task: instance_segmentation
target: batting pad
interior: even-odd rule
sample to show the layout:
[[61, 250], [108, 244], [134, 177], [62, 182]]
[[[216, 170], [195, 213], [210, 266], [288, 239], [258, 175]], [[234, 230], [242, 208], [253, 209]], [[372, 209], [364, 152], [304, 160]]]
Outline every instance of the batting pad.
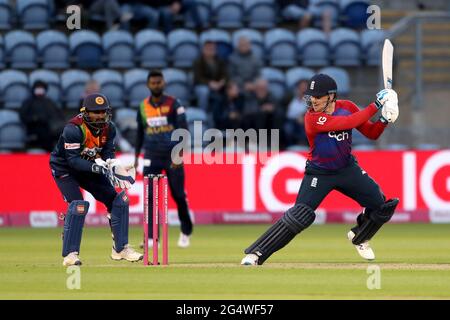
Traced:
[[113, 234], [114, 242], [114, 247], [116, 252], [121, 252], [126, 244], [128, 244], [129, 213], [129, 201], [126, 193], [123, 191], [117, 194], [113, 202], [111, 213], [111, 229]]
[[80, 246], [82, 234], [85, 218], [89, 208], [89, 202], [80, 200], [75, 200], [70, 203], [67, 214], [65, 218], [64, 226], [63, 239], [63, 247], [62, 254], [63, 258], [72, 252], [80, 252]]

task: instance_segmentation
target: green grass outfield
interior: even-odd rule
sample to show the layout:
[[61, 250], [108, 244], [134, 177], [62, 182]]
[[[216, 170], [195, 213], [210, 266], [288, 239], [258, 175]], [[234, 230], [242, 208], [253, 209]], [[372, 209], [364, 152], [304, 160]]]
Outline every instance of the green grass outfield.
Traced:
[[[372, 242], [377, 258], [373, 263], [364, 262], [346, 238], [348, 225], [331, 225], [313, 226], [292, 241], [289, 245], [269, 259], [262, 267], [244, 267], [239, 265], [243, 249], [266, 229], [268, 225], [197, 226], [192, 241], [192, 246], [187, 249], [176, 248], [178, 228], [170, 227], [170, 266], [144, 267], [142, 263], [116, 262], [109, 259], [111, 242], [109, 228], [85, 228], [80, 255], [83, 262], [81, 269], [81, 289], [69, 290], [65, 284], [69, 276], [62, 265], [60, 233], [61, 229], [0, 228], [0, 299], [189, 299], [358, 299], [450, 299], [450, 225], [390, 224], [383, 229]], [[367, 273], [367, 266], [380, 266], [381, 289], [367, 289], [368, 278], [375, 275]], [[136, 247], [141, 239], [141, 228], [131, 228], [129, 241]]]

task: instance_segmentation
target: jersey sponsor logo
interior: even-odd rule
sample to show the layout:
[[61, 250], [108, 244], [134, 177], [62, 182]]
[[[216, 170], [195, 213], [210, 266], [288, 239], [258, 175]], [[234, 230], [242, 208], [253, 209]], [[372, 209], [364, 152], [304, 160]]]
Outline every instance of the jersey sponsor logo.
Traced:
[[179, 106], [181, 107], [177, 108], [177, 115], [179, 115], [185, 113], [185, 109], [184, 106]]
[[324, 124], [327, 120], [327, 118], [323, 116], [319, 117], [317, 122], [316, 123], [320, 125], [324, 125]]
[[151, 128], [164, 126], [168, 124], [168, 120], [167, 117], [163, 116], [159, 117], [151, 117], [147, 119], [147, 123], [150, 128], [151, 126]]
[[330, 131], [329, 133], [328, 131], [328, 136], [337, 140], [337, 141], [341, 141], [345, 140], [349, 138], [349, 133], [345, 131], [339, 132], [341, 133], [337, 133], [334, 131]]
[[68, 150], [70, 150], [79, 149], [81, 145], [79, 144], [81, 143], [64, 143], [64, 148]]

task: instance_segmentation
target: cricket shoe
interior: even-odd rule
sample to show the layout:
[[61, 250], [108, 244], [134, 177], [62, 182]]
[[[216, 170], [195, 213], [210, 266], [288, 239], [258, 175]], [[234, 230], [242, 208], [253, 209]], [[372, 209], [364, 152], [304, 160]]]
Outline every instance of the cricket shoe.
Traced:
[[82, 263], [78, 256], [78, 252], [70, 252], [63, 260], [63, 266], [71, 266], [73, 265], [80, 266]]
[[[362, 243], [357, 245], [354, 245], [357, 250], [357, 251], [361, 257], [367, 260], [373, 260], [375, 259], [375, 255], [371, 247], [370, 246], [369, 241], [366, 241]], [[348, 238], [351, 242], [355, 235], [353, 231], [349, 231], [347, 235]]]
[[182, 233], [180, 233], [180, 234], [177, 245], [181, 248], [186, 248], [190, 246], [190, 236], [186, 235]]
[[112, 249], [111, 258], [116, 261], [121, 260], [123, 259], [128, 261], [133, 262], [139, 261], [143, 259], [143, 254], [136, 252], [132, 247], [127, 244], [122, 251], [118, 253], [113, 247]]
[[258, 265], [258, 259], [259, 259], [258, 255], [254, 254], [247, 254], [241, 261], [241, 265]]

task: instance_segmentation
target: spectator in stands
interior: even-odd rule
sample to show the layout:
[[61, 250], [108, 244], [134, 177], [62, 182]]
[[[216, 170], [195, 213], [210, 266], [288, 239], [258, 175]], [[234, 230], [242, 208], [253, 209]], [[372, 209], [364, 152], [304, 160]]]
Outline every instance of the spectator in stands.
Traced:
[[262, 129], [282, 129], [284, 117], [284, 110], [278, 105], [276, 101], [271, 95], [268, 88], [268, 81], [262, 78], [256, 79], [254, 90], [251, 98], [246, 101], [244, 112], [245, 112], [244, 121], [244, 129], [253, 128], [257, 130]]
[[122, 11], [121, 27], [126, 30], [130, 30], [130, 23], [131, 19], [140, 21], [145, 20], [147, 24], [146, 28], [155, 29], [158, 27], [159, 15], [159, 11], [151, 6], [146, 4], [142, 1], [136, 1], [132, 0], [130, 1], [118, 0], [122, 5], [121, 9]]
[[307, 105], [303, 98], [307, 88], [308, 80], [302, 80], [297, 83], [294, 95], [289, 102], [286, 117], [283, 128], [284, 130], [284, 136], [286, 140], [287, 145], [307, 145], [307, 143], [304, 125], [304, 115], [307, 109]]
[[65, 124], [65, 119], [61, 110], [54, 101], [47, 97], [47, 92], [48, 86], [44, 81], [38, 80], [33, 84], [30, 97], [24, 101], [19, 111], [20, 117], [26, 128], [27, 132], [27, 147], [36, 148], [40, 148], [50, 152], [56, 144], [59, 135]]
[[226, 64], [216, 55], [216, 44], [211, 41], [206, 41], [203, 46], [201, 55], [194, 63], [193, 70], [194, 76], [195, 92], [197, 99], [198, 106], [202, 109], [206, 111], [210, 110], [209, 106], [210, 102], [214, 104], [223, 99], [225, 85], [228, 78], [228, 74]]
[[297, 21], [299, 29], [303, 29], [311, 26], [313, 18], [318, 18], [322, 19], [322, 28], [325, 33], [331, 32], [332, 22], [331, 24], [332, 12], [327, 9], [322, 10], [316, 7], [311, 5], [309, 0], [278, 0], [277, 2], [280, 8], [282, 16], [285, 20], [290, 21]]
[[95, 80], [89, 80], [85, 85], [85, 89], [80, 98], [79, 107], [81, 108], [85, 97], [86, 97], [91, 94], [96, 93], [100, 93], [100, 87], [99, 83]]
[[165, 33], [169, 33], [173, 28], [174, 20], [177, 15], [186, 14], [191, 16], [194, 22], [197, 29], [199, 30], [205, 28], [204, 24], [201, 19], [197, 4], [195, 0], [161, 0], [156, 2], [151, 6], [159, 9], [160, 19], [163, 29]]
[[217, 128], [222, 130], [227, 129], [234, 129], [241, 128], [242, 114], [244, 109], [245, 101], [245, 97], [241, 92], [236, 82], [232, 81], [228, 81], [226, 86], [225, 95], [221, 102], [216, 104], [213, 108], [214, 118], [215, 123]]
[[229, 68], [230, 78], [239, 85], [239, 89], [247, 94], [254, 90], [254, 80], [259, 78], [261, 70], [263, 64], [261, 60], [255, 56], [252, 52], [251, 43], [249, 39], [245, 37], [240, 37], [238, 41], [237, 51], [230, 55], [229, 60]]

